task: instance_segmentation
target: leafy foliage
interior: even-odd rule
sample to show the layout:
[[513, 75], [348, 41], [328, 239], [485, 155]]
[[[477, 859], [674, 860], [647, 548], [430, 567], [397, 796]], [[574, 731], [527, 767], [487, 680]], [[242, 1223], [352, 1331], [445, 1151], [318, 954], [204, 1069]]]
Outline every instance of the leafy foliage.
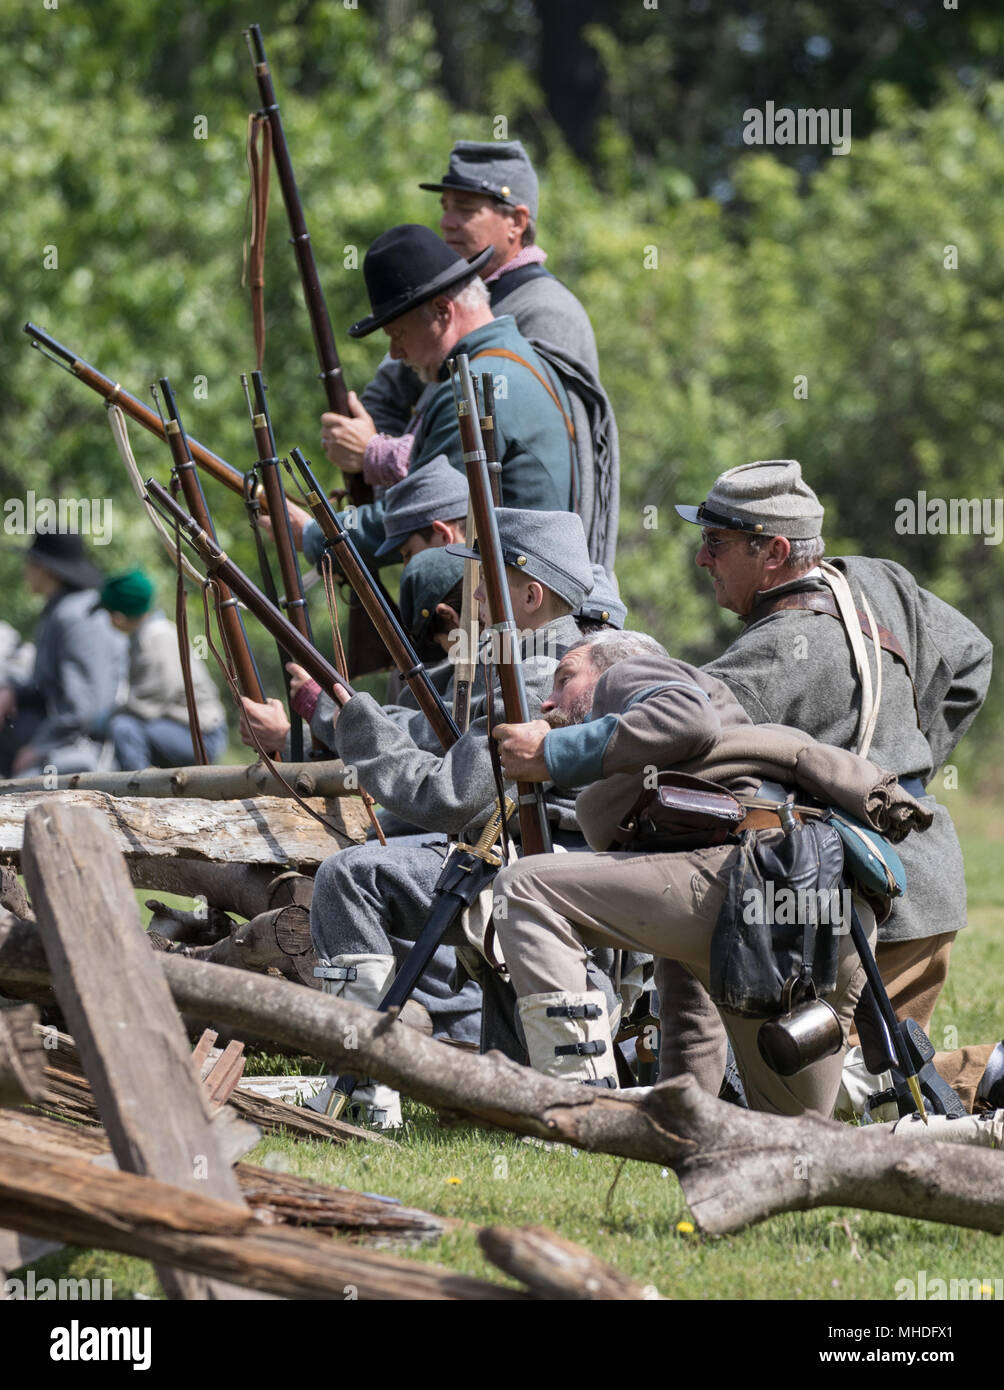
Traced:
[[[992, 498], [1002, 490], [1000, 356], [1004, 89], [984, 79], [996, 40], [977, 4], [945, 42], [945, 62], [915, 54], [895, 86], [875, 82], [890, 62], [843, 64], [843, 84], [809, 83], [803, 101], [840, 106], [851, 87], [868, 103], [870, 135], [857, 123], [849, 156], [816, 158], [813, 172], [737, 146], [703, 125], [686, 152], [669, 142], [670, 96], [658, 86], [658, 63], [687, 61], [713, 98], [729, 84], [732, 118], [747, 100], [747, 78], [716, 66], [722, 44], [696, 42], [718, 7], [693, 6], [695, 31], [682, 39], [681, 6], [663, 7], [677, 25], [643, 32], [643, 9], [594, 33], [613, 97], [601, 113], [592, 159], [575, 160], [548, 109], [548, 94], [528, 68], [536, 30], [529, 7], [464, 6], [456, 21], [492, 43], [480, 112], [455, 111], [437, 91], [440, 50], [424, 5], [384, 3], [364, 9], [276, 0], [263, 33], [347, 380], [359, 387], [376, 367], [382, 342], [348, 340], [344, 328], [367, 310], [361, 256], [375, 235], [398, 221], [436, 221], [436, 201], [416, 184], [441, 169], [454, 138], [491, 138], [499, 111], [532, 151], [541, 175], [541, 239], [555, 269], [589, 308], [621, 433], [623, 479], [619, 574], [633, 621], [693, 659], [711, 655], [734, 629], [692, 567], [695, 533], [676, 521], [672, 502], [698, 500], [720, 470], [755, 457], [797, 457], [826, 503], [829, 548], [897, 558], [996, 638], [1002, 634], [1001, 549], [978, 536], [898, 534], [895, 503], [917, 495]], [[95, 556], [105, 568], [141, 560], [170, 582], [116, 458], [97, 397], [30, 352], [19, 328], [29, 317], [139, 396], [158, 375], [171, 376], [188, 432], [243, 469], [254, 453], [237, 374], [254, 364], [249, 309], [239, 282], [246, 199], [245, 114], [257, 101], [250, 58], [239, 36], [244, 14], [226, 0], [142, 7], [125, 0], [83, 0], [72, 6], [22, 8], [0, 21], [5, 50], [19, 54], [0, 96], [7, 138], [0, 152], [6, 234], [0, 241], [1, 411], [13, 427], [0, 466], [2, 498], [71, 495], [114, 499], [115, 539]], [[322, 393], [275, 180], [267, 265], [267, 375], [279, 445], [315, 452]], [[249, 571], [255, 567], [238, 500], [214, 487], [209, 493], [224, 544]], [[33, 616], [9, 542], [0, 555], [8, 618], [28, 630]], [[133, 443], [142, 471], [166, 476], [167, 450], [134, 426]], [[996, 694], [969, 742], [990, 749], [1002, 709]], [[829, 23], [813, 6], [798, 5], [791, 44]], [[730, 196], [697, 197], [716, 165], [718, 147]], [[754, 22], [758, 7], [736, 6], [718, 36]], [[510, 26], [518, 31], [508, 62], [500, 56]]]

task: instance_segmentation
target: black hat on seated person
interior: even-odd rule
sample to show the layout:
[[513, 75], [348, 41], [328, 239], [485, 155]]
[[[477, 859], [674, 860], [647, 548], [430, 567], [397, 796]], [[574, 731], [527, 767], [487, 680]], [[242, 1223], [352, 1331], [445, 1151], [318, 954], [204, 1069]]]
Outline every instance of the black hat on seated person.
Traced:
[[32, 544], [24, 553], [24, 558], [52, 574], [69, 589], [82, 590], [100, 587], [102, 580], [101, 572], [85, 558], [83, 540], [76, 532], [37, 532], [32, 538]]
[[388, 230], [373, 242], [364, 259], [363, 271], [372, 313], [349, 328], [349, 335], [356, 338], [363, 337], [465, 280], [474, 278], [490, 261], [495, 251], [491, 245], [469, 259], [459, 255], [444, 243], [430, 228], [417, 224], [404, 224]]

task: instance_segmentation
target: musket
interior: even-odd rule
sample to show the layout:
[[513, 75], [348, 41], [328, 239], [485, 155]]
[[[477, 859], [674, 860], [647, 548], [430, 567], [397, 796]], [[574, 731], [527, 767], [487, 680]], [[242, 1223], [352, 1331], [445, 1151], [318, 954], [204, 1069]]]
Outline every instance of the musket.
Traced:
[[[165, 376], [159, 383], [168, 417], [161, 427], [171, 450], [175, 471], [189, 508], [201, 528], [215, 541], [215, 533], [199, 477], [193, 461], [191, 445], [185, 433], [170, 382]], [[227, 649], [234, 663], [236, 679], [243, 694], [256, 702], [264, 703], [265, 696], [236, 600], [225, 584], [220, 584], [220, 621], [224, 631]]]
[[172, 525], [176, 525], [217, 581], [234, 593], [258, 621], [293, 657], [337, 704], [344, 705], [356, 693], [345, 678], [299, 631], [227, 555], [207, 529], [178, 505], [169, 492], [152, 478], [145, 483], [149, 499]]
[[403, 628], [397, 614], [382, 589], [375, 582], [359, 556], [353, 541], [323, 492], [310, 465], [298, 447], [290, 450], [290, 459], [305, 483], [304, 497], [307, 505], [320, 526], [331, 549], [336, 553], [341, 571], [357, 596], [385, 646], [392, 662], [411, 690], [444, 750], [452, 746], [461, 734]]
[[494, 407], [494, 380], [491, 372], [481, 373], [481, 384], [483, 404], [480, 422], [486, 464], [488, 471], [493, 502], [496, 507], [501, 506], [501, 463], [498, 459], [496, 441]]
[[[245, 33], [254, 63], [263, 116], [268, 119], [273, 153], [291, 233], [290, 239], [295, 254], [328, 408], [348, 418], [351, 414], [339, 356], [305, 221], [303, 208], [293, 171], [279, 107], [265, 53], [260, 26], [254, 24]], [[383, 649], [358, 603], [350, 600], [349, 623], [349, 663], [354, 675], [381, 669]], [[357, 506], [372, 501], [372, 490], [359, 473], [343, 473], [351, 503]]]
[[[126, 415], [163, 441], [167, 439], [163, 422], [157, 412], [122, 387], [34, 324], [27, 322], [22, 330], [32, 338], [32, 346], [36, 347], [52, 360], [65, 365], [70, 372], [111, 404], [118, 405]], [[193, 438], [186, 438], [194, 462], [235, 493], [242, 494], [244, 489], [243, 476], [238, 470]]]
[[[476, 527], [482, 574], [492, 629], [498, 634], [500, 654], [498, 670], [506, 721], [512, 723], [524, 723], [530, 720], [521, 662], [521, 654], [502, 554], [475, 391], [467, 354], [459, 354], [455, 360], [460, 383], [460, 393], [457, 404], [460, 433]], [[540, 783], [518, 783], [520, 832], [524, 854], [550, 852], [552, 844], [543, 791]], [[454, 389], [456, 393], [457, 379], [454, 375]]]
[[[473, 595], [477, 585], [478, 561], [467, 558], [464, 563], [464, 573], [460, 616], [461, 648], [461, 660], [456, 661], [454, 671], [453, 716], [459, 727], [465, 731], [469, 722], [471, 696], [477, 667], [478, 635], [478, 619]], [[491, 373], [483, 373], [481, 379], [483, 410], [480, 419], [482, 435], [495, 505], [499, 505], [500, 497], [499, 478], [501, 470], [495, 447], [495, 425], [491, 402], [493, 398], [493, 378]], [[477, 535], [472, 504], [469, 496], [465, 532], [467, 546], [473, 546]]]
[[[274, 435], [268, 410], [263, 374], [256, 370], [252, 375], [254, 404], [248, 391], [246, 375], [241, 376], [258, 454], [257, 468], [272, 524], [272, 533], [278, 556], [283, 595], [280, 606], [304, 637], [313, 644], [313, 639], [300, 572], [293, 541], [285, 495], [282, 488]], [[289, 705], [291, 729], [291, 757], [298, 762], [303, 758], [303, 721], [293, 709], [290, 694], [290, 678], [286, 668], [289, 656], [280, 648], [280, 663]], [[249, 503], [249, 512], [258, 550], [263, 579], [270, 597], [274, 594], [274, 585], [258, 527], [255, 512], [258, 498]]]
[[[294, 250], [329, 409], [344, 416], [350, 416], [349, 402], [338, 353], [294, 174], [270, 71], [265, 54], [260, 26], [253, 23], [245, 33], [253, 59], [263, 115], [268, 119], [271, 130], [273, 154], [291, 231], [291, 240]], [[360, 474], [345, 474], [350, 497], [356, 505], [372, 500], [372, 492]]]

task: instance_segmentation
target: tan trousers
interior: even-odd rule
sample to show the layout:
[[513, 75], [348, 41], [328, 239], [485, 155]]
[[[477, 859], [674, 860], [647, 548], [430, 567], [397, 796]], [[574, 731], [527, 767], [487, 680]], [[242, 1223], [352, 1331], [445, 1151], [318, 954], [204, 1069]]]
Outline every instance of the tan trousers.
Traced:
[[[692, 1073], [703, 1087], [717, 1095], [725, 1065], [726, 1034], [713, 1004], [688, 969], [677, 961], [661, 960], [656, 963], [654, 983], [661, 1000], [665, 1000], [665, 1017], [675, 1020], [673, 1031], [661, 1038], [660, 1081], [681, 1073]], [[898, 1019], [913, 1018], [928, 1034], [936, 1003], [947, 977], [949, 958], [956, 932], [924, 938], [878, 944], [875, 950], [876, 961]], [[935, 1054], [934, 1065], [941, 1076], [955, 1089], [969, 1111], [994, 1043]], [[852, 1023], [848, 1046], [859, 1045], [857, 1031]]]
[[[702, 986], [707, 987], [711, 936], [724, 893], [725, 878], [739, 849], [727, 845], [675, 854], [602, 853], [527, 857], [501, 871], [496, 881], [496, 895], [503, 898], [494, 921], [518, 996], [562, 990], [576, 993], [586, 990], [586, 947], [604, 946], [641, 951], [682, 962]], [[722, 1012], [721, 1019], [733, 1047], [751, 1107], [789, 1115], [813, 1110], [829, 1116], [836, 1098], [842, 1067], [841, 1055], [825, 1058], [790, 1079], [778, 1076], [761, 1060], [755, 1039], [761, 1023]], [[837, 988], [829, 1000], [837, 1012], [846, 1036], [865, 978], [848, 934], [841, 939]], [[865, 930], [874, 933], [874, 916], [862, 901], [856, 902]], [[663, 1013], [660, 1020], [664, 1038], [672, 1033], [675, 1021]]]

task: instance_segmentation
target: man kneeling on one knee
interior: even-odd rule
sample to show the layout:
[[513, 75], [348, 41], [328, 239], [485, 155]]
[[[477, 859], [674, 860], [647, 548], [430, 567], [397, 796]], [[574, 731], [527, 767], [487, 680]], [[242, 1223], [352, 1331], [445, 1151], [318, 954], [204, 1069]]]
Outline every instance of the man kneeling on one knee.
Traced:
[[[645, 653], [598, 673], [580, 648], [566, 654], [556, 672], [554, 693], [544, 707], [551, 719], [496, 728], [505, 775], [521, 781], [545, 780], [561, 786], [586, 788], [577, 797], [576, 816], [594, 854], [527, 857], [501, 872], [496, 882], [495, 926], [516, 991], [533, 1067], [552, 1076], [616, 1086], [610, 1035], [601, 996], [587, 990], [584, 964], [588, 947], [626, 948], [680, 961], [708, 987], [712, 935], [730, 876], [748, 841], [733, 835], [724, 843], [679, 852], [608, 852], [620, 826], [657, 769], [685, 772], [719, 782], [740, 800], [753, 798], [766, 777], [794, 787], [810, 775], [815, 794], [863, 817], [884, 777], [875, 766], [847, 751], [821, 746], [799, 731], [781, 726], [754, 726], [726, 684], [703, 671], [668, 657]], [[761, 1021], [721, 1011], [752, 1107], [793, 1115], [810, 1109], [829, 1115], [840, 1083], [841, 1056], [828, 1056], [789, 1078], [775, 1074], [760, 1057], [755, 1038]], [[865, 976], [847, 930], [837, 936], [836, 986], [828, 996], [846, 1038]], [[923, 828], [930, 816], [894, 782], [884, 787], [902, 827]], [[717, 1095], [724, 1059], [715, 1056], [697, 1078]], [[770, 811], [757, 811], [756, 837], [784, 838], [780, 820], [770, 829]], [[874, 912], [855, 895], [857, 910], [868, 934], [874, 934]], [[665, 1016], [659, 1020], [664, 1036], [678, 1021]], [[571, 721], [556, 728], [562, 710]]]

